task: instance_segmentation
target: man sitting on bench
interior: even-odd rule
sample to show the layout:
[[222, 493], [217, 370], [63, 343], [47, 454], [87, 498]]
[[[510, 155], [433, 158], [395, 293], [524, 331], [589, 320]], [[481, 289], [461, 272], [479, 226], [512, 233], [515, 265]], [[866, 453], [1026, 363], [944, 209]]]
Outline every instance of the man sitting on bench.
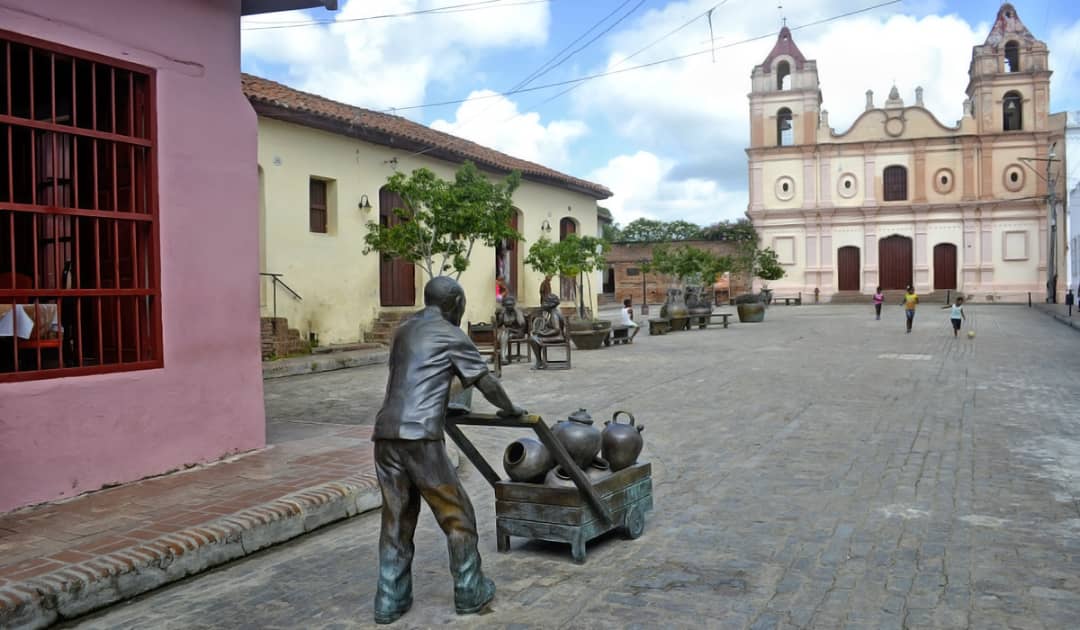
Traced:
[[633, 317], [632, 298], [626, 298], [623, 302], [623, 307], [621, 310], [621, 318], [620, 325], [631, 329], [629, 338], [631, 342], [638, 333], [640, 329], [639, 325], [634, 321]]
[[510, 340], [525, 340], [527, 336], [527, 328], [524, 315], [516, 305], [516, 298], [512, 295], [505, 295], [502, 301], [502, 308], [496, 312], [494, 319], [496, 330], [497, 344], [504, 364], [508, 364], [512, 361], [509, 350]]
[[558, 310], [560, 298], [554, 294], [550, 294], [543, 299], [541, 312], [534, 316], [530, 332], [529, 343], [536, 358], [534, 369], [544, 369], [546, 365], [543, 347], [565, 342], [563, 319]]

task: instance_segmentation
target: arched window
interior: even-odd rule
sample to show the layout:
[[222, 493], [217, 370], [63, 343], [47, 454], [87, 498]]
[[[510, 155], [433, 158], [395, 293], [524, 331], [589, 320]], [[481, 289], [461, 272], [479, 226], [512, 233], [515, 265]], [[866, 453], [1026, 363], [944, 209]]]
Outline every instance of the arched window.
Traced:
[[791, 87], [790, 64], [785, 60], [779, 62], [776, 67], [777, 85], [777, 90], [787, 90]]
[[1020, 72], [1019, 53], [1019, 44], [1015, 41], [1008, 41], [1005, 46], [1005, 68], [1006, 72]]
[[907, 170], [904, 166], [894, 165], [885, 168], [883, 174], [883, 201], [901, 201], [907, 199]]
[[1018, 92], [1012, 91], [1005, 94], [1003, 101], [1003, 131], [1013, 131], [1022, 130], [1022, 96]]
[[776, 121], [777, 129], [777, 146], [790, 146], [794, 144], [794, 136], [792, 116], [791, 110], [787, 108], [781, 108], [777, 113]]

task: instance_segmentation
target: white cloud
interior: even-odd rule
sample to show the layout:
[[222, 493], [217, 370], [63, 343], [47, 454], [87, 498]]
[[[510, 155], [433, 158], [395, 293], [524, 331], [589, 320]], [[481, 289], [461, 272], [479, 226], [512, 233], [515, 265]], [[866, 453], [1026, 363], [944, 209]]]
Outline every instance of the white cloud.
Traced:
[[[749, 107], [750, 75], [754, 66], [762, 62], [776, 41], [774, 37], [727, 48], [723, 47], [776, 29], [776, 13], [736, 0], [714, 11], [715, 64], [710, 53], [590, 82], [575, 93], [579, 116], [605, 115], [621, 138], [631, 141], [639, 148], [634, 165], [642, 169], [648, 161], [641, 155], [651, 155], [659, 166], [651, 172], [659, 179], [620, 178], [613, 170], [617, 164], [630, 168], [623, 155], [597, 171], [596, 177], [608, 177], [626, 218], [644, 214], [670, 219], [703, 216], [710, 207], [712, 214], [705, 222], [738, 217], [745, 211], [747, 195], [745, 149], [749, 142]], [[806, 58], [817, 60], [824, 107], [830, 112], [830, 125], [844, 132], [864, 109], [866, 89], [874, 89], [876, 105], [882, 105], [894, 81], [906, 103], [913, 104], [915, 87], [923, 86], [925, 104], [944, 124], [953, 125], [961, 115], [972, 45], [983, 43], [990, 23], [973, 26], [954, 15], [917, 15], [936, 6], [932, 1], [906, 7], [909, 14], [895, 14], [885, 9], [793, 32], [793, 38]], [[703, 19], [621, 66], [619, 61], [716, 3], [712, 0], [673, 3], [644, 15], [636, 25], [613, 36], [607, 70], [710, 49], [708, 25]], [[852, 9], [849, 2], [826, 0], [787, 8], [789, 25], [805, 24]], [[672, 202], [675, 192], [690, 196], [683, 205]], [[641, 190], [654, 180], [652, 192]], [[633, 186], [624, 196], [621, 185]]]
[[1051, 91], [1052, 111], [1069, 110], [1080, 110], [1080, 19], [1072, 24], [1055, 27], [1045, 39], [1050, 50], [1050, 67], [1053, 72], [1051, 79]]
[[674, 165], [672, 161], [662, 159], [646, 150], [634, 154], [617, 156], [589, 175], [589, 179], [609, 187], [616, 194], [601, 204], [611, 210], [615, 221], [623, 225], [637, 218], [683, 219], [703, 225], [714, 223], [723, 219], [738, 218], [741, 214], [728, 212], [737, 204], [737, 195], [721, 189], [715, 181], [698, 178], [673, 179], [669, 177]]
[[[437, 120], [430, 124], [432, 128], [466, 138], [482, 145], [494, 148], [519, 158], [533, 161], [554, 168], [566, 168], [569, 162], [569, 144], [589, 131], [585, 123], [575, 120], [555, 120], [543, 125], [537, 112], [519, 114], [517, 105], [507, 97], [496, 96], [480, 100], [469, 100], [458, 107], [453, 121]], [[495, 95], [491, 90], [481, 90], [469, 94], [470, 99]]]
[[[433, 82], [453, 83], [456, 77], [467, 71], [473, 58], [488, 51], [500, 48], [540, 45], [546, 42], [550, 19], [547, 3], [511, 5], [483, 10], [434, 15], [423, 15], [348, 22], [360, 17], [408, 12], [447, 5], [440, 0], [349, 0], [334, 16], [334, 24], [263, 30], [242, 30], [242, 50], [246, 68], [261, 71], [270, 66], [283, 67], [286, 77], [276, 76], [295, 87], [356, 105], [377, 109], [415, 105], [423, 102], [428, 85]], [[244, 29], [296, 22], [311, 23], [313, 19], [299, 11], [253, 16], [242, 21]]]

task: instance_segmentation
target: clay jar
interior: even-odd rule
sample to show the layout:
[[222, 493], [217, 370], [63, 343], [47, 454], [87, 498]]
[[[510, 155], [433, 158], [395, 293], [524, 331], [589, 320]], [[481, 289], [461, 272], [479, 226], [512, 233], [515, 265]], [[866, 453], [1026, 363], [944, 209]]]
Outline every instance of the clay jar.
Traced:
[[544, 484], [549, 487], [560, 488], [576, 488], [577, 486], [568, 474], [561, 468], [561, 467], [557, 466], [547, 473]]
[[[605, 428], [602, 435], [602, 456], [609, 464], [612, 471], [618, 471], [633, 465], [636, 461], [643, 447], [643, 438], [640, 433], [645, 429], [643, 425], [635, 425], [635, 418], [631, 413], [617, 410], [610, 421], [605, 422]], [[617, 420], [620, 414], [624, 414], [629, 417], [629, 422], [621, 425]]]
[[504, 469], [511, 480], [518, 482], [535, 483], [542, 483], [546, 474], [554, 467], [554, 461], [548, 449], [537, 440], [529, 438], [521, 438], [508, 445], [504, 452], [503, 463]]
[[601, 444], [601, 431], [593, 426], [593, 420], [586, 410], [582, 408], [569, 416], [567, 420], [559, 422], [552, 428], [552, 432], [565, 448], [571, 457], [583, 471], [587, 468], [599, 452]]

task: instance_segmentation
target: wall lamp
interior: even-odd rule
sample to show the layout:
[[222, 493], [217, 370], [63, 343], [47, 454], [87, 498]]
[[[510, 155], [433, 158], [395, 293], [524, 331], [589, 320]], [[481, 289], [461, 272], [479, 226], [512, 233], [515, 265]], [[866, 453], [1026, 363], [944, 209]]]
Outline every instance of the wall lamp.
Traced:
[[553, 230], [549, 221], [545, 219], [541, 225], [541, 231], [546, 234], [550, 233]]
[[359, 210], [370, 210], [372, 207], [366, 194], [362, 194], [360, 199], [359, 206]]

